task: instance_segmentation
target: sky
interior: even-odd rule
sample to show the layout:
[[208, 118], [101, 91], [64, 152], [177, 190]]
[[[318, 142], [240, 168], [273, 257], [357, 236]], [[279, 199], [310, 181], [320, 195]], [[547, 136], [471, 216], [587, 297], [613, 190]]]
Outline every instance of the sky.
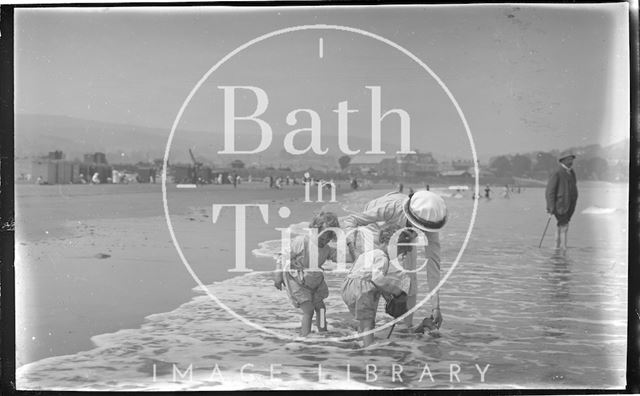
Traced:
[[[381, 110], [402, 109], [410, 116], [411, 148], [458, 157], [470, 157], [470, 142], [459, 114], [445, 87], [460, 106], [479, 154], [511, 153], [554, 149], [598, 143], [609, 144], [629, 137], [628, 14], [626, 3], [597, 5], [431, 6], [238, 8], [234, 7], [17, 9], [15, 22], [16, 112], [20, 114], [45, 114], [160, 128], [168, 133], [184, 101], [201, 78], [227, 54], [251, 40], [275, 30], [302, 25], [326, 24], [345, 26], [367, 31], [400, 45], [424, 63], [433, 75], [400, 50], [367, 36], [351, 32], [323, 29], [292, 32], [259, 41], [230, 58], [207, 78], [187, 106], [176, 133], [183, 129], [197, 130], [222, 149], [225, 101], [222, 87], [227, 86], [260, 87], [270, 102], [261, 117], [271, 128], [274, 136], [272, 144], [282, 146], [283, 137], [295, 129], [310, 127], [310, 110], [317, 114], [324, 146], [338, 134], [337, 104], [346, 100], [350, 110], [347, 134], [367, 148], [371, 140], [371, 86], [381, 87]], [[383, 140], [388, 149], [399, 147], [399, 117], [392, 114], [382, 122]], [[236, 89], [236, 116], [249, 115], [256, 109], [257, 99], [252, 90]], [[235, 123], [238, 140], [257, 148], [260, 134], [257, 123], [244, 121]], [[309, 134], [299, 133], [293, 145], [306, 148]], [[298, 109], [309, 109], [299, 113], [294, 122], [287, 123], [287, 114]]]

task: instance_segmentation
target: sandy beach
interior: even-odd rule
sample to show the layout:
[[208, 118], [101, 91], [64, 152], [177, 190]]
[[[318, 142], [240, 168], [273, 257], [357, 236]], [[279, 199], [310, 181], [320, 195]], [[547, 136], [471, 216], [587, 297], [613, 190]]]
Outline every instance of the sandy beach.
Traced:
[[[128, 390], [211, 389], [460, 388], [497, 388], [530, 386], [590, 388], [596, 385], [614, 389], [624, 382], [626, 318], [626, 187], [612, 184], [583, 183], [570, 249], [565, 256], [553, 251], [549, 235], [542, 250], [537, 245], [544, 220], [540, 189], [530, 188], [507, 199], [496, 193], [493, 200], [480, 200], [477, 221], [465, 255], [441, 293], [445, 323], [438, 338], [395, 336], [387, 341], [383, 330], [372, 348], [362, 349], [356, 341], [333, 342], [314, 332], [310, 342], [295, 341], [300, 313], [290, 305], [284, 293], [274, 290], [269, 270], [273, 268], [279, 233], [275, 227], [300, 226], [322, 207], [338, 211], [358, 210], [371, 198], [390, 190], [391, 185], [339, 195], [337, 204], [304, 203], [304, 188], [271, 190], [263, 185], [208, 186], [194, 190], [168, 190], [172, 224], [186, 258], [205, 286], [240, 315], [269, 329], [291, 335], [292, 341], [285, 341], [252, 328], [231, 317], [199, 289], [177, 256], [162, 212], [160, 186], [18, 186], [17, 243], [17, 347], [19, 384], [28, 389]], [[215, 225], [211, 221], [211, 202], [258, 202], [269, 205], [269, 224], [264, 224], [256, 208], [247, 210], [247, 267], [256, 271], [246, 274], [231, 273], [234, 261], [234, 217], [232, 211], [223, 211]], [[448, 203], [451, 219], [442, 237], [443, 273], [449, 270], [464, 238], [472, 206], [471, 198], [435, 187]], [[343, 274], [326, 272], [330, 295], [327, 301], [330, 337], [352, 335], [354, 322], [339, 297]], [[379, 368], [377, 381], [369, 381], [366, 373], [371, 363]], [[402, 385], [391, 379], [399, 364], [405, 371]], [[291, 216], [285, 220], [275, 214], [281, 205], [290, 208]], [[246, 364], [253, 364], [251, 380], [239, 374]], [[271, 381], [270, 364], [286, 373]], [[181, 373], [192, 367], [192, 377], [175, 379], [176, 369]], [[460, 366], [459, 381], [450, 380], [450, 369]], [[424, 380], [424, 365], [431, 370], [434, 380]], [[419, 318], [429, 313], [427, 305], [417, 312]], [[379, 325], [389, 319], [379, 310]], [[487, 381], [478, 373], [488, 366]]]
[[[163, 211], [161, 185], [136, 184], [132, 185], [68, 185], [46, 186], [16, 185], [16, 263], [17, 366], [46, 357], [72, 353], [93, 347], [90, 336], [138, 326], [146, 315], [171, 310], [190, 298], [195, 283], [182, 264], [171, 241]], [[234, 260], [234, 217], [231, 209], [223, 210], [214, 228], [210, 218], [212, 203], [268, 203], [275, 208], [286, 205], [291, 209], [291, 217], [285, 221], [272, 210], [269, 224], [251, 220], [259, 212], [248, 209], [247, 258], [249, 268], [266, 270], [273, 267], [273, 260], [255, 257], [249, 253], [262, 241], [280, 237], [274, 227], [285, 227], [292, 222], [309, 220], [310, 215], [322, 205], [314, 203], [304, 203], [304, 189], [300, 186], [291, 186], [282, 190], [270, 189], [262, 183], [242, 184], [235, 190], [232, 185], [214, 186], [200, 186], [197, 190], [178, 190], [169, 185], [168, 199], [174, 227], [188, 258], [205, 284], [231, 277], [229, 270]], [[225, 264], [228, 268], [212, 265], [212, 261]]]

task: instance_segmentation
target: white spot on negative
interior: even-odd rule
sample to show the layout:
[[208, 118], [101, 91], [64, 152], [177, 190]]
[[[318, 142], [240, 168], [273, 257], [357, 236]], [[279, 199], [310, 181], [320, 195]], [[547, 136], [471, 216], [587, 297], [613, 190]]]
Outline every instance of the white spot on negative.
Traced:
[[319, 38], [319, 58], [323, 58], [323, 38]]
[[280, 208], [278, 212], [279, 216], [284, 219], [289, 217], [291, 213], [291, 211], [288, 207], [284, 206]]

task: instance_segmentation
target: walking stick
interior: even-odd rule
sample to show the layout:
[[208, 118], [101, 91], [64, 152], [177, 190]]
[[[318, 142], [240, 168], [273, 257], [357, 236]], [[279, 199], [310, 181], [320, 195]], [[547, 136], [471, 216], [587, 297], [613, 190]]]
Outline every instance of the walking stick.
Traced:
[[545, 228], [543, 232], [542, 237], [539, 244], [539, 248], [541, 248], [542, 243], [547, 230], [552, 216], [553, 216], [553, 214], [549, 214], [548, 220], [546, 224]]
[[389, 339], [395, 327], [396, 323], [395, 322], [392, 326], [390, 331], [387, 337], [387, 339]]

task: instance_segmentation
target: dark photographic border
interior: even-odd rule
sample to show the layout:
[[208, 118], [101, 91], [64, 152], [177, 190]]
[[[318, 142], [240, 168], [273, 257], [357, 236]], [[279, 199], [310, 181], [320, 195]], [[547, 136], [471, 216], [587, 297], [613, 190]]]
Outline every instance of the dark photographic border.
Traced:
[[[221, 6], [244, 7], [322, 6], [359, 5], [371, 6], [380, 5], [448, 4], [499, 4], [504, 2], [471, 1], [453, 2], [449, 1], [427, 2], [392, 1], [296, 1], [237, 1], [166, 3], [154, 2], [104, 3], [10, 4], [0, 6], [0, 134], [0, 292], [1, 354], [0, 358], [1, 380], [0, 394], [65, 394], [69, 392], [16, 391], [15, 386], [15, 281], [14, 261], [15, 257], [14, 132], [14, 10], [19, 8], [98, 7], [162, 7]], [[627, 3], [629, 7], [630, 115], [629, 193], [628, 230], [628, 317], [627, 340], [627, 384], [625, 390], [573, 389], [477, 390], [470, 391], [456, 390], [436, 390], [435, 393], [479, 395], [484, 394], [506, 395], [573, 394], [601, 394], [640, 393], [640, 284], [639, 251], [640, 239], [638, 223], [640, 219], [638, 210], [640, 181], [638, 170], [640, 158], [638, 151], [638, 126], [640, 122], [638, 96], [639, 57], [638, 0], [624, 1], [510, 1], [503, 4], [556, 4], [563, 5], [609, 3]], [[412, 395], [433, 394], [434, 390], [405, 390]], [[377, 394], [385, 391], [366, 391], [367, 395]], [[250, 392], [233, 392], [243, 394]], [[322, 393], [338, 393], [336, 391]]]

